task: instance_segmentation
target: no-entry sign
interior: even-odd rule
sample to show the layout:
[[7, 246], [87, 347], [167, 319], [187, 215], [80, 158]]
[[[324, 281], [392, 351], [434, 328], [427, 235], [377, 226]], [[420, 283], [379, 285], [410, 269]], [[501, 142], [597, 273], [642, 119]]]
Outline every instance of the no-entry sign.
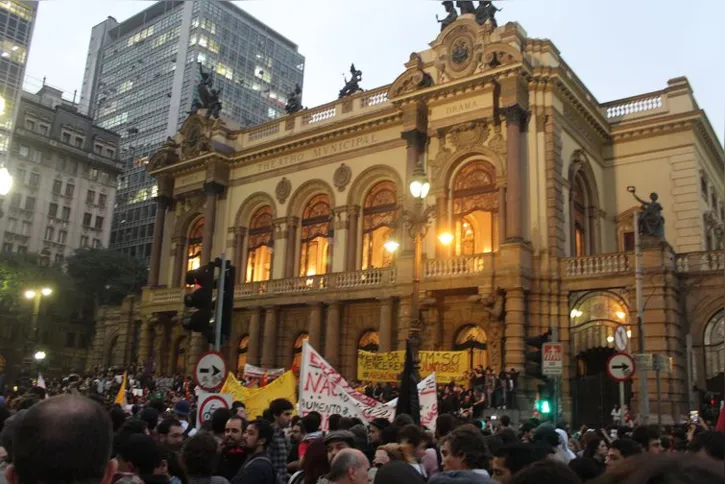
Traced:
[[619, 353], [610, 357], [607, 363], [607, 373], [610, 378], [618, 382], [622, 382], [630, 379], [635, 374], [636, 367], [634, 360], [629, 354], [623, 353]]
[[217, 391], [222, 385], [226, 376], [226, 365], [223, 357], [219, 352], [209, 351], [201, 355], [196, 365], [195, 372], [195, 379], [200, 388], [206, 391]]
[[231, 408], [232, 403], [232, 399], [231, 395], [225, 394], [219, 394], [200, 392], [198, 399], [199, 404], [197, 408], [197, 428], [201, 428], [201, 426], [205, 421], [209, 420], [216, 409], [221, 408]]

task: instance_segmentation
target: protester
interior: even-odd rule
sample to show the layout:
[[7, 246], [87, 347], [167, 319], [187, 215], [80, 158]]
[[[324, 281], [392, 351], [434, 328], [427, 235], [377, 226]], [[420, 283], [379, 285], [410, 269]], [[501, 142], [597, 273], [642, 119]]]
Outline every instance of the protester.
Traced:
[[689, 448], [689, 451], [699, 456], [709, 458], [722, 463], [725, 459], [725, 433], [716, 431], [704, 431], [694, 434], [694, 435]]
[[525, 467], [537, 461], [534, 447], [530, 444], [523, 443], [521, 444], [515, 444], [505, 445], [495, 452], [492, 462], [492, 477], [500, 484], [510, 484], [514, 475]]
[[249, 423], [243, 435], [242, 442], [244, 450], [248, 457], [246, 461], [232, 481], [232, 484], [274, 484], [278, 481], [279, 477], [268, 452], [269, 448], [275, 437], [275, 430], [271, 424], [263, 419], [258, 419]]
[[310, 443], [307, 448], [302, 463], [302, 469], [293, 475], [288, 484], [317, 484], [321, 478], [329, 473], [330, 468], [330, 464], [327, 457], [327, 452], [323, 441], [318, 439]]
[[420, 473], [407, 463], [399, 461], [391, 461], [391, 462], [380, 467], [377, 472], [374, 479], [374, 484], [424, 484], [425, 480]]
[[440, 451], [442, 458], [442, 467], [443, 471], [458, 471], [469, 470], [489, 478], [489, 474], [486, 469], [489, 461], [489, 455], [485, 440], [481, 432], [472, 425], [468, 425], [464, 425], [454, 430], [442, 439]]
[[327, 452], [328, 461], [331, 463], [334, 458], [341, 450], [354, 448], [354, 436], [351, 432], [343, 430], [330, 431], [325, 437], [324, 442]]
[[157, 429], [159, 441], [166, 444], [175, 451], [179, 451], [184, 443], [184, 431], [181, 422], [173, 418], [164, 420], [158, 424]]
[[217, 468], [217, 474], [231, 481], [244, 463], [247, 456], [243, 447], [243, 442], [244, 420], [237, 414], [233, 414], [228, 420], [225, 427], [225, 434], [221, 449], [219, 464]]
[[614, 441], [608, 451], [606, 462], [607, 470], [610, 471], [620, 465], [622, 461], [631, 457], [641, 454], [643, 451], [642, 447], [635, 441], [627, 438], [624, 438]]
[[336, 484], [367, 484], [370, 465], [368, 458], [360, 451], [356, 449], [345, 449], [338, 453], [333, 460], [331, 464], [328, 476], [329, 481]]
[[267, 441], [265, 445], [268, 451], [268, 456], [273, 465], [278, 484], [286, 484], [287, 480], [287, 460], [290, 445], [285, 434], [284, 429], [288, 427], [291, 421], [294, 408], [291, 402], [283, 398], [273, 400], [270, 404], [269, 408], [273, 421], [272, 425], [273, 429], [273, 438]]
[[218, 445], [214, 436], [209, 433], [199, 433], [189, 439], [183, 447], [182, 456], [182, 461], [190, 482], [190, 484], [230, 484], [226, 478], [214, 474], [218, 459], [217, 456]]
[[597, 480], [597, 484], [659, 484], [663, 483], [682, 484], [696, 483], [701, 484], [722, 484], [725, 480], [725, 467], [722, 462], [706, 459], [693, 458], [685, 454], [669, 453], [657, 455], [644, 454], [621, 461], [615, 468], [611, 468]]
[[510, 484], [581, 484], [581, 481], [575, 473], [566, 465], [558, 461], [551, 459], [536, 462], [522, 470], [516, 473]]
[[663, 452], [661, 436], [660, 432], [655, 426], [641, 426], [634, 429], [632, 433], [632, 440], [636, 441], [648, 454], [656, 455]]

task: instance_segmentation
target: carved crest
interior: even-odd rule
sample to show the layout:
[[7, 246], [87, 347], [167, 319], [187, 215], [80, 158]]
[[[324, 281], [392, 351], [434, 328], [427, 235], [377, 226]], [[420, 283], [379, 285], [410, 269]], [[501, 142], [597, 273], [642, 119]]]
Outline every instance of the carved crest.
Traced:
[[416, 53], [412, 53], [409, 61], [406, 65], [407, 69], [402, 75], [398, 77], [391, 87], [388, 93], [388, 98], [391, 99], [416, 90], [429, 87], [433, 84], [433, 80], [431, 76], [423, 70], [423, 62], [421, 57]]
[[283, 177], [278, 183], [275, 189], [275, 195], [277, 199], [280, 204], [284, 204], [289, 196], [291, 192], [292, 186], [291, 188], [291, 183], [287, 178]]
[[335, 171], [333, 175], [333, 182], [340, 192], [344, 191], [347, 186], [351, 180], [352, 176], [352, 172], [350, 168], [346, 165], [343, 162]]
[[189, 159], [194, 158], [204, 153], [211, 151], [211, 140], [205, 123], [199, 115], [191, 115], [186, 121], [182, 127], [180, 133], [182, 137], [181, 148], [182, 159]]

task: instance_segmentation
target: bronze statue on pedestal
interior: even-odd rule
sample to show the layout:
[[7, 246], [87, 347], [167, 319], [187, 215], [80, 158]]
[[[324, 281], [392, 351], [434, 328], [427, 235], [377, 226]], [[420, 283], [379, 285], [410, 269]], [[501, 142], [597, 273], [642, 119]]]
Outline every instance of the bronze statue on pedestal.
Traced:
[[651, 237], [660, 239], [664, 239], [664, 218], [662, 215], [663, 206], [658, 202], [658, 194], [653, 191], [650, 195], [650, 202], [646, 201], [638, 197], [635, 192], [636, 190], [634, 186], [628, 186], [627, 189], [641, 205], [642, 211], [639, 217], [639, 225], [638, 229], [640, 234]]

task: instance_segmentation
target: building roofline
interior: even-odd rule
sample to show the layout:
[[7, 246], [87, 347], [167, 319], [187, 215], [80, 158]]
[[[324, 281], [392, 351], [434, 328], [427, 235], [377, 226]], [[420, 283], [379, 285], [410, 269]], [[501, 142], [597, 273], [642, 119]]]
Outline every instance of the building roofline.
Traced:
[[[37, 101], [30, 97], [21, 95], [21, 102], [28, 102], [38, 107], [46, 109], [50, 111], [56, 111], [61, 108], [65, 111], [84, 119], [90, 121], [93, 128], [104, 132], [116, 137], [121, 138], [120, 134], [105, 128], [97, 124], [93, 118], [78, 111], [78, 107], [73, 107], [61, 104], [52, 107]], [[30, 94], [32, 97], [37, 95], [24, 90], [22, 94]]]
[[240, 7], [228, 1], [221, 1], [217, 4], [223, 7], [234, 11], [242, 16], [251, 23], [267, 32], [271, 33], [286, 43], [297, 52], [298, 50], [298, 45], [286, 37], [270, 27]]

